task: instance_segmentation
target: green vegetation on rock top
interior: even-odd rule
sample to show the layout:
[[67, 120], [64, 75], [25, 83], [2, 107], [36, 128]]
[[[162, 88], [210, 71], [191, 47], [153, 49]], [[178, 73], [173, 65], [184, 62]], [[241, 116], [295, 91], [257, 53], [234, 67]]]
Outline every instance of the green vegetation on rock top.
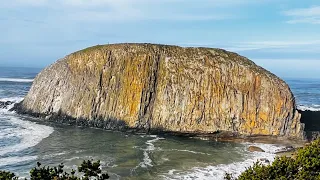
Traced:
[[179, 55], [183, 55], [186, 53], [191, 52], [191, 53], [196, 51], [193, 50], [204, 50], [209, 52], [211, 53], [207, 55], [220, 56], [221, 58], [222, 56], [225, 61], [233, 62], [237, 61], [236, 62], [242, 65], [250, 67], [253, 70], [259, 74], [268, 74], [274, 78], [276, 78], [276, 76], [270, 72], [259, 66], [258, 66], [252, 61], [236, 53], [232, 52], [222, 49], [218, 48], [200, 47], [182, 47], [174, 45], [155, 44], [147, 43], [121, 43], [117, 44], [113, 44], [97, 45], [80, 50], [73, 53], [70, 55], [74, 55], [86, 53], [91, 53], [99, 51], [103, 51], [109, 49], [116, 49], [120, 48], [127, 49], [131, 48], [136, 49], [141, 51], [150, 52], [159, 50], [168, 53], [168, 55], [182, 53]]

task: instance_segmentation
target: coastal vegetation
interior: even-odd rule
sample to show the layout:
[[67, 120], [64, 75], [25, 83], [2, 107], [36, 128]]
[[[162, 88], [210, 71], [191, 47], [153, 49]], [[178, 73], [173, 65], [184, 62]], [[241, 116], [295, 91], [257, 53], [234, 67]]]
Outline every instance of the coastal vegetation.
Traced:
[[[88, 160], [87, 161], [83, 161], [83, 163], [79, 166], [78, 167], [78, 172], [79, 176], [76, 176], [76, 172], [77, 171], [73, 170], [69, 173], [65, 172], [63, 168], [65, 168], [63, 164], [58, 165], [57, 167], [41, 166], [41, 163], [37, 162], [37, 166], [30, 170], [30, 180], [88, 180], [93, 178], [98, 180], [102, 180], [109, 179], [109, 175], [106, 173], [102, 173], [100, 166], [100, 161], [92, 162], [94, 161]], [[14, 173], [6, 171], [0, 171], [0, 180], [18, 180], [19, 178]]]
[[276, 179], [283, 180], [320, 180], [320, 138], [303, 148], [300, 149], [291, 157], [280, 156], [282, 157], [276, 157], [275, 161], [271, 164], [266, 165], [259, 162], [257, 162], [252, 166], [246, 169], [239, 177], [235, 178], [230, 174], [226, 173], [225, 179], [232, 180], [262, 180], [260, 179], [268, 180], [272, 180]]

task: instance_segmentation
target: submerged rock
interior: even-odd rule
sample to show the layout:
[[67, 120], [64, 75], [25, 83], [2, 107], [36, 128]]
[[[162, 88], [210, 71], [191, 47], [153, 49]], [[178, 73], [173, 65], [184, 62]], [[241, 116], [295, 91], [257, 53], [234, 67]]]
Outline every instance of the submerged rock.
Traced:
[[14, 107], [18, 112], [57, 119], [61, 122], [65, 119], [72, 120], [83, 125], [96, 126], [110, 129], [152, 131], [164, 131], [186, 133], [211, 133], [227, 131], [247, 136], [254, 135], [263, 135], [282, 136], [290, 138], [303, 138], [303, 126], [300, 122], [300, 115], [296, 110], [294, 98], [287, 84], [276, 76], [255, 64], [246, 58], [234, 53], [219, 49], [207, 48], [185, 48], [174, 46], [147, 44], [116, 44], [91, 47], [71, 54], [53, 64], [45, 69], [36, 77], [28, 94], [22, 102]]
[[283, 148], [282, 148], [275, 153], [276, 154], [289, 154], [291, 151], [291, 153], [296, 151], [297, 149], [292, 146], [287, 146]]
[[270, 161], [266, 158], [260, 158], [259, 161], [263, 163], [270, 163]]

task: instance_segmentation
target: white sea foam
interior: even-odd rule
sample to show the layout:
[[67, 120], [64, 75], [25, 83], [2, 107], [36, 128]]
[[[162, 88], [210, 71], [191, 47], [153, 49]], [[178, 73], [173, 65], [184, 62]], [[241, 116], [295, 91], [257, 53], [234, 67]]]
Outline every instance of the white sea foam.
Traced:
[[24, 99], [21, 97], [11, 97], [9, 98], [0, 98], [1, 103], [2, 102], [6, 102], [9, 101], [14, 103], [10, 105], [9, 105], [5, 108], [0, 108], [0, 114], [11, 114], [15, 113], [13, 112], [8, 111], [12, 108], [13, 108], [14, 104], [17, 103], [21, 102]]
[[[142, 167], [142, 168], [153, 167], [152, 160], [149, 155], [149, 153], [157, 149], [160, 150], [162, 149], [160, 148], [156, 148], [153, 143], [154, 143], [159, 140], [164, 139], [166, 138], [161, 138], [155, 135], [145, 135], [140, 137], [150, 137], [155, 138], [150, 140], [149, 140], [144, 143], [148, 146], [145, 148], [140, 148], [143, 152], [143, 161], [138, 164], [132, 171], [135, 171], [137, 168]], [[135, 146], [134, 146], [133, 148], [139, 148]]]
[[84, 157], [75, 156], [77, 157], [72, 157], [64, 160], [66, 161], [70, 161], [77, 160], [82, 158], [83, 160]]
[[[7, 133], [8, 136], [13, 136], [17, 137], [21, 140], [19, 144], [4, 147], [0, 148], [0, 156], [7, 154], [7, 153], [18, 152], [33, 146], [37, 145], [43, 139], [47, 137], [53, 132], [53, 128], [48, 126], [37, 124], [33, 122], [28, 121], [24, 121], [20, 119], [17, 117], [12, 116], [8, 117], [8, 122], [14, 125], [17, 125], [17, 127], [13, 129], [12, 128], [8, 130], [9, 132]], [[7, 134], [1, 134], [3, 135], [0, 138], [4, 138]]]
[[274, 161], [275, 156], [275, 152], [279, 151], [282, 147], [275, 145], [255, 143], [245, 143], [244, 149], [242, 150], [247, 151], [247, 146], [253, 145], [259, 147], [266, 152], [258, 152], [248, 153], [245, 161], [232, 163], [230, 164], [225, 164], [215, 165], [204, 167], [195, 167], [187, 171], [182, 171], [175, 169], [171, 170], [167, 173], [160, 176], [164, 179], [168, 179], [199, 180], [209, 180], [213, 179], [218, 180], [223, 180], [226, 172], [231, 173], [236, 177], [240, 175], [241, 172], [245, 171], [247, 167], [251, 166], [260, 159], [264, 158], [270, 161], [270, 162]]
[[318, 105], [314, 104], [309, 106], [303, 105], [298, 105], [297, 108], [298, 109], [302, 111], [308, 111], [306, 110], [313, 111], [320, 111], [320, 105]]
[[14, 164], [30, 161], [37, 159], [37, 156], [25, 156], [21, 157], [15, 156], [14, 157], [10, 157], [2, 158], [0, 160], [0, 167], [3, 166]]
[[81, 153], [85, 151], [83, 150], [77, 150], [75, 151], [76, 155], [77, 153]]
[[70, 152], [64, 151], [59, 153], [48, 154], [43, 156], [44, 159], [51, 159], [55, 157], [64, 155], [69, 153]]
[[9, 105], [8, 107], [4, 109], [0, 108], [0, 115], [3, 114], [12, 114], [14, 113], [9, 111], [13, 106], [14, 105]]
[[186, 150], [176, 149], [171, 149], [171, 151], [175, 151], [186, 152], [194, 154], [201, 154], [206, 155], [210, 155], [212, 154], [200, 152], [188, 150], [184, 149]]
[[22, 82], [26, 83], [29, 82], [33, 82], [34, 79], [30, 79], [16, 78], [0, 78], [0, 81], [13, 82]]
[[[88, 159], [93, 159], [93, 160], [97, 159], [98, 161], [99, 157], [98, 156], [94, 156], [84, 155], [82, 156], [77, 156], [66, 159], [64, 160], [66, 161], [70, 161], [77, 160], [81, 159], [79, 160]], [[102, 161], [101, 162], [102, 164]]]
[[0, 135], [0, 140], [4, 139], [5, 138], [11, 138], [16, 136], [15, 130], [17, 129], [13, 127], [10, 128], [6, 128], [1, 130]]
[[150, 140], [146, 141], [147, 147], [145, 149], [141, 149], [143, 150], [143, 153], [144, 157], [142, 162], [140, 162], [139, 166], [145, 168], [149, 166], [149, 167], [153, 167], [152, 161], [149, 156], [149, 154], [150, 152], [155, 150], [156, 149], [153, 143], [161, 139], [165, 139], [164, 138], [160, 138], [154, 135], [149, 136], [155, 138], [155, 139]]
[[23, 99], [23, 97], [10, 97], [6, 98], [0, 98], [0, 101], [4, 102], [8, 101], [12, 102], [17, 103], [21, 102]]
[[6, 102], [9, 101], [14, 103], [10, 105], [5, 108], [0, 108], [0, 114], [4, 114], [8, 113], [11, 114], [13, 113], [8, 111], [12, 108], [13, 108], [14, 104], [17, 103], [21, 102], [23, 99], [22, 97], [12, 97], [8, 98], [0, 98], [1, 103], [2, 102]]

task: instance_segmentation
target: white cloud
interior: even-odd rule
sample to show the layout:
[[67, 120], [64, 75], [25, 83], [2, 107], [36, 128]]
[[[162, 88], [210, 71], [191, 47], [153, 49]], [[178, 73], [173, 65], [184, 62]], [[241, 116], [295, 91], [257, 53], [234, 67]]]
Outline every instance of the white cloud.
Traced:
[[312, 6], [314, 7], [306, 8], [295, 9], [289, 10], [284, 12], [285, 15], [291, 17], [292, 19], [287, 21], [287, 23], [293, 24], [300, 23], [318, 24], [320, 24], [320, 6]]
[[[305, 49], [309, 47], [320, 47], [320, 40], [307, 40], [303, 41], [295, 40], [292, 40], [288, 41], [263, 41], [249, 42], [235, 43], [235, 45], [225, 48], [232, 51], [248, 51], [252, 50], [269, 49], [295, 49], [305, 47], [302, 49]], [[319, 48], [316, 49], [319, 50]]]
[[312, 6], [314, 7], [307, 8], [295, 9], [287, 11], [285, 11], [285, 14], [289, 16], [302, 16], [306, 17], [315, 16], [320, 16], [320, 6]]
[[205, 42], [201, 43], [189, 42], [182, 42], [177, 44], [183, 46], [200, 47], [217, 47], [219, 44], [219, 47], [230, 51], [241, 52], [245, 51], [262, 50], [268, 50], [268, 52], [282, 52], [286, 51], [303, 52], [319, 52], [320, 50], [320, 40], [300, 40], [296, 39], [294, 40], [286, 40], [272, 41], [268, 41], [236, 42], [230, 42], [226, 44], [227, 43], [219, 42], [221, 43], [215, 42]]

